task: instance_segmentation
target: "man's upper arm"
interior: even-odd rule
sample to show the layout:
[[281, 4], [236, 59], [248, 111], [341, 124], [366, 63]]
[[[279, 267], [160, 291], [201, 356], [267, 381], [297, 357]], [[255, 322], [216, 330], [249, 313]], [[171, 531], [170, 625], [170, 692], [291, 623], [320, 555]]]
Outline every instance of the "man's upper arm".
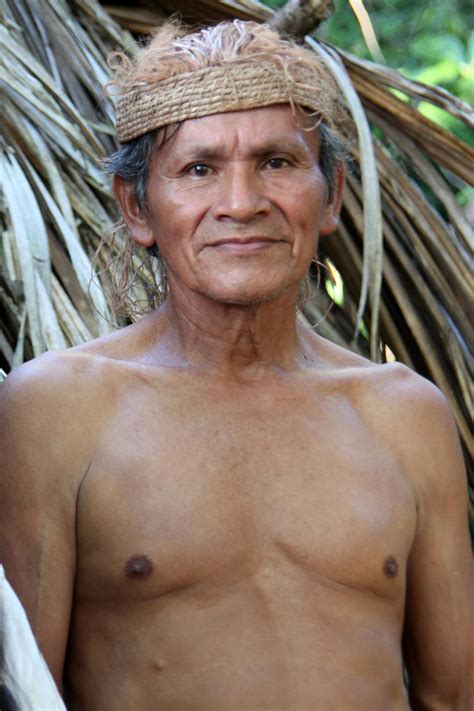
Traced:
[[445, 709], [467, 711], [474, 707], [472, 683], [473, 649], [473, 609], [474, 595], [472, 557], [468, 529], [467, 485], [463, 459], [453, 418], [444, 398], [434, 387], [417, 378], [411, 395], [413, 416], [408, 417], [404, 446], [406, 471], [414, 483], [418, 496], [418, 522], [415, 538], [408, 562], [405, 635], [404, 639], [405, 653], [410, 679], [410, 693], [414, 709]]
[[[7, 577], [22, 602], [41, 649], [57, 683], [60, 687], [67, 639], [75, 572], [75, 513], [77, 485], [72, 468], [77, 467], [77, 450], [67, 436], [67, 418], [73, 418], [65, 394], [63, 402], [51, 366], [47, 357], [39, 363], [28, 364], [9, 376], [0, 388], [0, 559], [4, 566]], [[59, 383], [64, 387], [64, 374], [59, 373]]]

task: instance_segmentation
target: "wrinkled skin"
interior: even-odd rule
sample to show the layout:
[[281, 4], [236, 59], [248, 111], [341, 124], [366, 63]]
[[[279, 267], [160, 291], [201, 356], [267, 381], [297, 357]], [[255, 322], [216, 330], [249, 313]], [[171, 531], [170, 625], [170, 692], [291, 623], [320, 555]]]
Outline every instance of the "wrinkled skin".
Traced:
[[342, 172], [331, 200], [318, 164], [318, 137], [287, 105], [187, 121], [152, 161], [146, 213], [140, 212], [129, 185], [117, 177], [114, 188], [133, 239], [145, 247], [157, 243], [169, 269], [170, 296], [163, 307], [135, 325], [62, 354], [48, 354], [17, 370], [2, 389], [1, 554], [9, 577], [24, 604], [47, 661], [71, 709], [137, 711], [201, 709], [401, 711], [409, 708], [402, 681], [402, 639], [411, 680], [412, 709], [470, 709], [472, 567], [467, 533], [465, 477], [455, 427], [443, 396], [430, 384], [401, 365], [377, 366], [320, 338], [294, 319], [299, 285], [314, 254], [319, 234], [330, 234], [337, 225], [343, 182]]

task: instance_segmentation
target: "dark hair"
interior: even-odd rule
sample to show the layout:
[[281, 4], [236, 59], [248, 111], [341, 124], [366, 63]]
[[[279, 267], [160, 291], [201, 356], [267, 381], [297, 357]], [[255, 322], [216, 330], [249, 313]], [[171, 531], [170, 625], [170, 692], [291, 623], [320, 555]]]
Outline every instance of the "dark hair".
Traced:
[[134, 194], [139, 207], [142, 211], [145, 207], [150, 165], [153, 154], [169, 141], [177, 132], [181, 124], [174, 124], [150, 132], [129, 142], [122, 145], [104, 161], [104, 166], [107, 172], [113, 176], [117, 175], [132, 183]]
[[320, 138], [319, 151], [319, 164], [322, 172], [327, 182], [329, 200], [333, 197], [336, 184], [336, 168], [338, 163], [346, 164], [349, 157], [347, 143], [343, 143], [333, 132], [327, 125], [321, 122], [319, 126], [319, 134]]

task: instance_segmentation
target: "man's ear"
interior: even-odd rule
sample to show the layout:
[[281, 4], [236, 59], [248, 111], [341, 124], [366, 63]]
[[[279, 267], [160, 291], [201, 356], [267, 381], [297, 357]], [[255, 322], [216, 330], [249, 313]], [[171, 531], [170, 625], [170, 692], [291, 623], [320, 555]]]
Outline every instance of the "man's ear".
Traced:
[[127, 226], [131, 237], [136, 244], [145, 247], [152, 247], [155, 243], [155, 239], [148, 225], [145, 213], [138, 203], [131, 182], [118, 175], [114, 175], [112, 185], [113, 191], [118, 202], [122, 215]]
[[335, 176], [333, 193], [324, 210], [323, 216], [320, 228], [320, 234], [324, 235], [333, 233], [337, 228], [339, 221], [339, 217], [342, 201], [345, 183], [345, 171], [343, 162], [338, 160], [335, 167]]

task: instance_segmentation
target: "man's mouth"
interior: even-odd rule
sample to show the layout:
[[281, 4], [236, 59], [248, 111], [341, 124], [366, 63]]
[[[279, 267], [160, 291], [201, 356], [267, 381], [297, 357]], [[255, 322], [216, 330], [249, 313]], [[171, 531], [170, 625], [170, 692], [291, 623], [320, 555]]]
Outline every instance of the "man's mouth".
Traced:
[[249, 254], [265, 250], [275, 245], [283, 242], [283, 240], [278, 240], [263, 236], [253, 236], [251, 237], [234, 237], [224, 238], [213, 242], [210, 246], [222, 251], [228, 252], [234, 254]]

